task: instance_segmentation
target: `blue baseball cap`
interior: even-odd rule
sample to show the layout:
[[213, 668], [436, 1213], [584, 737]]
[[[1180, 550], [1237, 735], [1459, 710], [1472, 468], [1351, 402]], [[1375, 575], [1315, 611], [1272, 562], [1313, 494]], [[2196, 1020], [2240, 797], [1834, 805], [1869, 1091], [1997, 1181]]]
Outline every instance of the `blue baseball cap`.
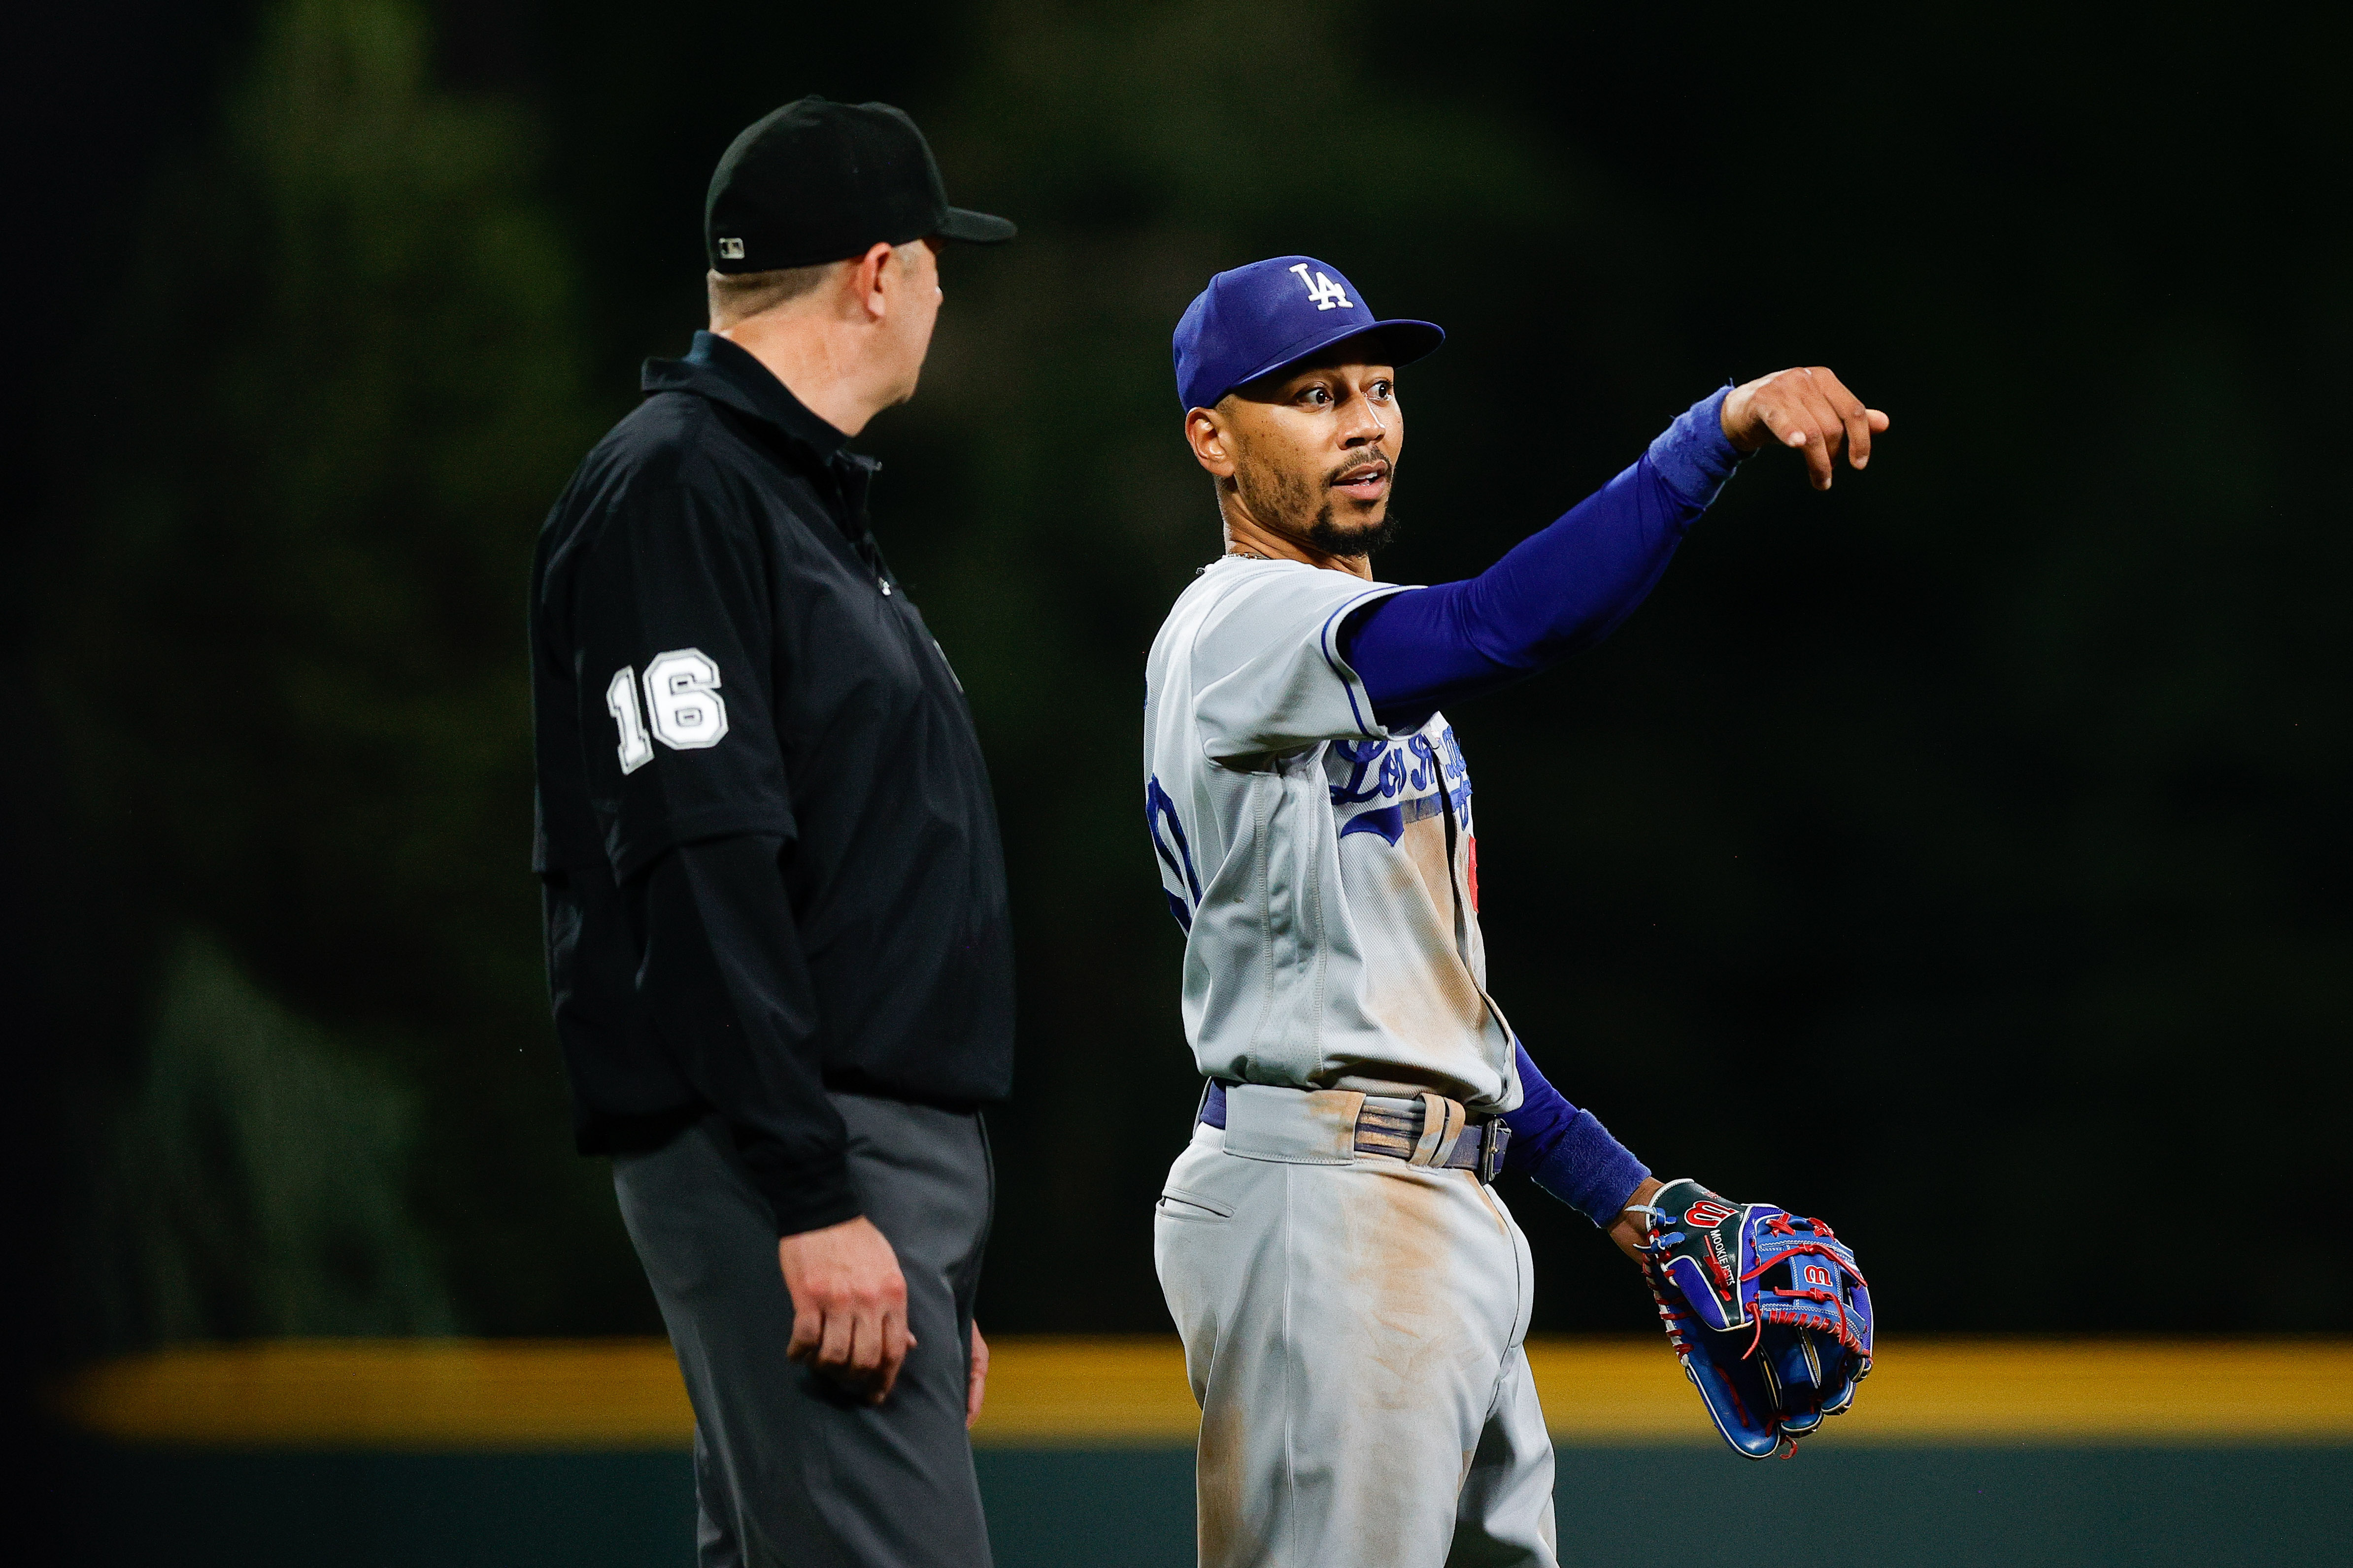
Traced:
[[1217, 274], [1187, 308], [1176, 329], [1172, 345], [1179, 395], [1185, 408], [1210, 407], [1235, 387], [1293, 364], [1345, 339], [1374, 332], [1382, 334], [1388, 362], [1401, 366], [1425, 357], [1438, 348], [1446, 335], [1436, 324], [1418, 320], [1378, 320], [1355, 287], [1336, 269], [1308, 257], [1285, 255]]

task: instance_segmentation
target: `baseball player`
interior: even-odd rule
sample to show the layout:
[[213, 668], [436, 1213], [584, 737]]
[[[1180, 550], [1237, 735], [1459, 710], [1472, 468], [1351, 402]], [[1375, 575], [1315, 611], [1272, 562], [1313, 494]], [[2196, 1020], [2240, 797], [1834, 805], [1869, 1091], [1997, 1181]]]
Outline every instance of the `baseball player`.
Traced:
[[1155, 1213], [1155, 1262], [1202, 1411], [1198, 1474], [1200, 1561], [1207, 1568], [1555, 1563], [1551, 1447], [1523, 1352], [1533, 1273], [1525, 1241], [1491, 1183], [1502, 1169], [1522, 1170], [1641, 1258], [1662, 1184], [1597, 1121], [1546, 1082], [1486, 986], [1471, 774], [1442, 707], [1504, 687], [1599, 640], [1635, 608], [1744, 455], [1773, 443], [1801, 452], [1816, 489], [1829, 489], [1838, 458], [1862, 469], [1886, 423], [1823, 367], [1788, 370], [1704, 397], [1611, 481], [1474, 579], [1422, 588], [1374, 578], [1405, 431], [1396, 369], [1436, 350], [1444, 333], [1426, 321], [1380, 320], [1342, 272], [1311, 257], [1287, 255], [1217, 275], [1181, 318], [1173, 348], [1187, 442], [1215, 483], [1226, 549], [1178, 598], [1149, 651], [1144, 755], [1149, 830], [1169, 909], [1186, 933], [1182, 1018], [1207, 1088], [1193, 1139], [1173, 1165]]

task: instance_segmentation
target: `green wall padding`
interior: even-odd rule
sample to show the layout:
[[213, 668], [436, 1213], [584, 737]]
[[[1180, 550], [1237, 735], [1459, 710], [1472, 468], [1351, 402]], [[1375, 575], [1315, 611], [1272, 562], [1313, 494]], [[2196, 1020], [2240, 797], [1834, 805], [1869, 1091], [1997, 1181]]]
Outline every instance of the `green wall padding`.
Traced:
[[[2282, 1568], [2352, 1561], [2353, 1447], [1964, 1449], [1823, 1447], [1788, 1462], [1746, 1463], [1701, 1449], [1562, 1449], [1556, 1491], [1564, 1568], [1655, 1563], [1673, 1533], [1695, 1542], [1752, 1541], [1757, 1552], [1821, 1568]], [[74, 1560], [103, 1568], [275, 1568], [332, 1563], [353, 1568], [691, 1568], [692, 1510], [690, 1465], [682, 1453], [427, 1455], [170, 1452], [90, 1447], [76, 1457], [74, 1522], [85, 1534]], [[1179, 1568], [1193, 1562], [1190, 1453], [1176, 1450], [983, 1451], [978, 1457], [999, 1568]]]

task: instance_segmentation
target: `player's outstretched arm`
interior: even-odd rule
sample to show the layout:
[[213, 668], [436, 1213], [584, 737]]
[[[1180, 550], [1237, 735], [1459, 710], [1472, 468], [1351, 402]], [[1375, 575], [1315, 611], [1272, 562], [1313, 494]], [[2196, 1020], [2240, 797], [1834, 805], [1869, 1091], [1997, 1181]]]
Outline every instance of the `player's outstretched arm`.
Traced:
[[1739, 386], [1724, 401], [1720, 417], [1725, 437], [1745, 456], [1772, 443], [1803, 451], [1813, 488], [1822, 491], [1831, 488], [1837, 457], [1843, 448], [1851, 466], [1859, 472], [1868, 465], [1873, 437], [1889, 429], [1888, 415], [1864, 405], [1827, 366], [1785, 369]]
[[1842, 450], [1857, 468], [1868, 462], [1873, 437], [1887, 429], [1887, 416], [1866, 407], [1826, 367], [1787, 370], [1712, 395], [1676, 420], [1641, 458], [1548, 527], [1527, 538], [1480, 576], [1383, 597], [1353, 616], [1342, 634], [1341, 651], [1363, 681], [1380, 722], [1393, 729], [1419, 724], [1438, 708], [1508, 685], [1601, 639], [1635, 609], [1662, 574], [1688, 526], [1708, 507], [1742, 457], [1773, 444], [1803, 451], [1818, 489], [1828, 489], [1835, 456]]
[[1390, 595], [1355, 616], [1343, 630], [1341, 651], [1363, 682], [1379, 721], [1393, 729], [1419, 725], [1437, 708], [1510, 684], [1599, 640], [1633, 611], [1664, 571], [1686, 529], [1712, 502], [1743, 457], [1722, 424], [1722, 410], [1733, 389], [1724, 387], [1678, 417], [1640, 459], [1476, 577]]

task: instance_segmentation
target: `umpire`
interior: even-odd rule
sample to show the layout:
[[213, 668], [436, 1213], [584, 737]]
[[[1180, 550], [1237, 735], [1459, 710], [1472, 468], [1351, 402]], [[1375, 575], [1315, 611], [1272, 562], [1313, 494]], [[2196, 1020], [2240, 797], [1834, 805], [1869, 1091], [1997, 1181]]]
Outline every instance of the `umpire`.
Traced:
[[591, 451], [543, 526], [533, 573], [532, 623], [539, 821], [536, 845], [553, 1001], [582, 1152], [611, 1155], [620, 1210], [660, 1306], [693, 1405], [702, 1564], [987, 1564], [990, 1558], [965, 1427], [979, 1410], [987, 1357], [972, 1310], [993, 1195], [980, 1107], [1008, 1089], [1013, 1008], [1007, 894], [993, 801], [961, 683], [870, 531], [866, 499], [877, 464], [846, 447], [875, 414], [913, 395], [940, 304], [937, 252], [945, 240], [1006, 241], [1011, 223], [949, 206], [930, 148], [901, 110], [805, 98], [746, 129], [719, 162], [705, 205], [710, 324], [682, 360], [647, 363], [643, 402]]

